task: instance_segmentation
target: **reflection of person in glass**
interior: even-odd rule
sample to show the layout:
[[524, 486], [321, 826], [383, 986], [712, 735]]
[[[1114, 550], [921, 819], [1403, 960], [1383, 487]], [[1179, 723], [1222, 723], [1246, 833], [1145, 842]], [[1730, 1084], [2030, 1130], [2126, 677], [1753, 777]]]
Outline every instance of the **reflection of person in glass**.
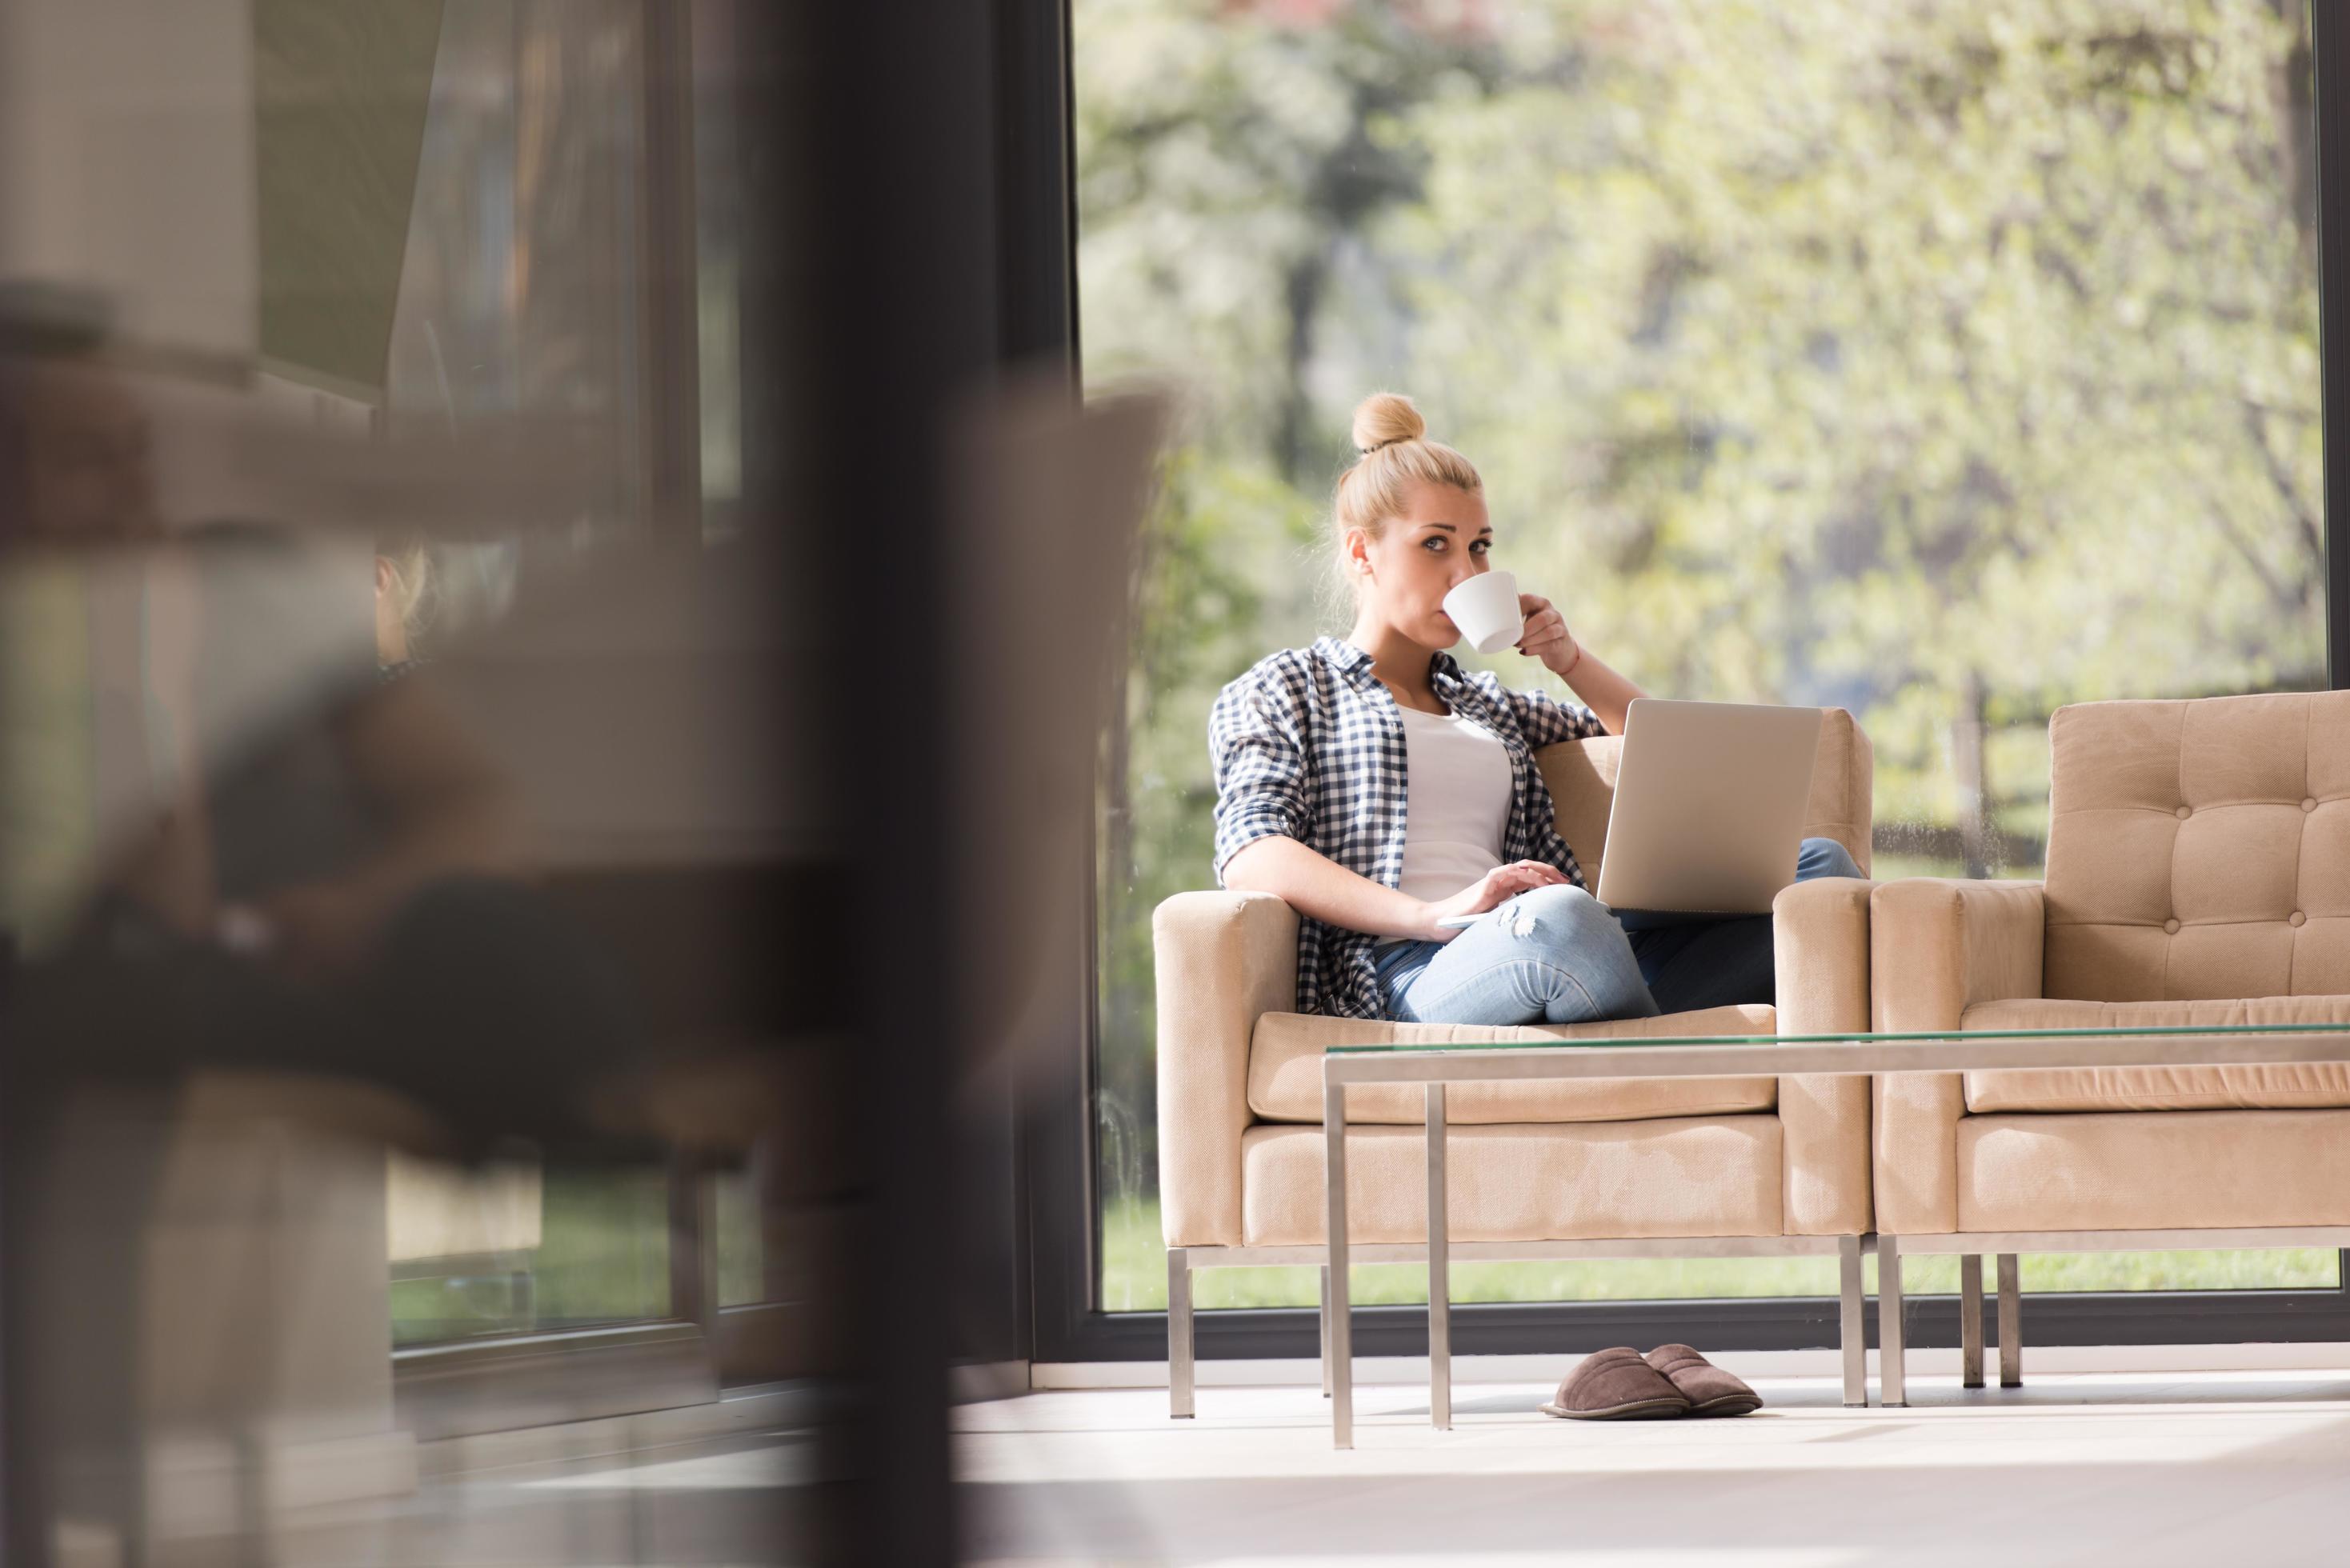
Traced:
[[[1518, 596], [1525, 624], [1515, 649], [1571, 685], [1587, 707], [1463, 670], [1447, 651], [1462, 635], [1442, 606], [1453, 587], [1490, 569], [1492, 538], [1479, 473], [1459, 452], [1426, 438], [1423, 419], [1407, 398], [1379, 393], [1357, 410], [1353, 436], [1361, 454], [1337, 483], [1333, 541], [1354, 623], [1348, 636], [1274, 654], [1222, 689], [1210, 721], [1217, 786], [1215, 868], [1223, 886], [1276, 894], [1300, 911], [1299, 1010], [1358, 1017], [1494, 1025], [1604, 1020], [1773, 1000], [1771, 918], [1618, 917], [1595, 899], [1554, 823], [1554, 805], [1532, 752], [1549, 743], [1620, 732], [1638, 687], [1577, 644], [1556, 607], [1537, 594]], [[1804, 840], [1797, 877], [1861, 875], [1846, 850], [1831, 839]], [[1439, 919], [1483, 916], [1458, 930]]]
[[[377, 608], [370, 627], [365, 552], [256, 524], [161, 530], [146, 416], [92, 336], [44, 330], [9, 337], [0, 326], [0, 1227], [8, 1238], [0, 1391], [6, 1424], [9, 1562], [47, 1562], [58, 1518], [105, 1520], [137, 1558], [141, 1529], [140, 1260], [179, 1086], [194, 1070], [241, 1069], [354, 1078], [405, 1092], [449, 1135], [441, 1151], [479, 1157], [516, 1134], [550, 1145], [577, 1136], [572, 1098], [598, 1069], [627, 1063], [636, 1037], [610, 971], [525, 885], [520, 813], [509, 782], [438, 700], [411, 643], [428, 587], [429, 552], [407, 539], [373, 552]], [[225, 755], [198, 721], [229, 671], [285, 676], [270, 722]], [[109, 1106], [102, 1150], [86, 1134], [91, 1104]], [[305, 666], [317, 649], [354, 649], [358, 658]]]
[[[432, 602], [432, 553], [421, 536], [381, 541], [371, 556], [279, 526], [243, 523], [160, 528], [147, 422], [132, 388], [108, 363], [94, 334], [75, 337], [52, 327], [3, 369], [16, 497], [8, 562], [88, 563], [88, 582], [130, 580], [136, 604], [120, 642], [54, 665], [138, 689], [55, 711], [134, 709], [130, 736], [95, 735], [77, 776], [138, 775], [117, 796], [150, 791], [146, 811], [103, 822], [63, 934], [32, 944], [19, 1004], [61, 1007], [53, 1023], [88, 1037], [79, 1064], [168, 1070], [200, 1064], [348, 1071], [427, 1096], [475, 1147], [503, 1134], [562, 1137], [568, 1116], [545, 1075], [595, 1061], [625, 1014], [604, 992], [610, 966], [588, 961], [526, 884], [523, 817], [511, 784], [439, 699], [415, 643]], [[223, 757], [198, 732], [207, 684], [222, 668], [276, 658], [282, 648], [319, 649], [320, 668], [286, 671], [289, 701], [266, 733]], [[137, 986], [106, 984], [108, 971], [135, 961]], [[20, 665], [59, 650], [12, 646]], [[109, 631], [101, 617], [77, 622], [96, 641]], [[372, 567], [372, 627], [364, 580], [344, 578]], [[68, 1026], [67, 1012], [101, 1008]]]
[[[411, 901], [455, 879], [510, 878], [522, 870], [524, 832], [510, 784], [436, 698], [413, 645], [428, 601], [432, 556], [421, 540], [386, 544], [372, 556], [374, 679], [350, 675], [339, 701], [211, 786], [216, 863], [213, 934], [289, 977], [348, 979], [365, 965]], [[256, 530], [210, 528], [194, 531], [211, 548], [281, 559], [289, 574], [313, 570], [296, 539]], [[476, 900], [499, 895], [477, 886], [464, 896]]]
[[380, 669], [390, 674], [405, 673], [413, 666], [412, 645], [428, 611], [435, 584], [431, 549], [423, 539], [411, 537], [380, 545], [373, 560], [376, 649]]

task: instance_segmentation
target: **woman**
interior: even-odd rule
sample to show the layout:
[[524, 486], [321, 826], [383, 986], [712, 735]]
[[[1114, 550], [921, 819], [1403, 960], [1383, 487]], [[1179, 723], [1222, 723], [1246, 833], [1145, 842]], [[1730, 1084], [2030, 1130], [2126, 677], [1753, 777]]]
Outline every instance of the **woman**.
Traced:
[[[1492, 534], [1477, 472], [1457, 451], [1425, 439], [1425, 423], [1409, 398], [1378, 393], [1357, 408], [1352, 433], [1361, 455], [1337, 483], [1334, 527], [1336, 559], [1355, 611], [1350, 635], [1273, 654], [1221, 691], [1209, 732], [1217, 786], [1215, 868], [1223, 887], [1276, 894], [1301, 912], [1297, 1009], [1361, 1018], [1486, 1025], [1602, 1021], [1774, 999], [1771, 917], [1617, 916], [1587, 892], [1574, 854], [1555, 831], [1553, 802], [1533, 758], [1535, 747], [1620, 731], [1639, 688], [1578, 645], [1549, 600], [1522, 593], [1525, 626], [1516, 649], [1564, 680], [1588, 706], [1503, 687], [1491, 672], [1467, 673], [1446, 651], [1461, 634], [1440, 607], [1453, 586], [1491, 567]], [[1798, 878], [1862, 874], [1835, 840], [1809, 838], [1800, 847]], [[1437, 922], [1461, 915], [1485, 916], [1461, 930]]]

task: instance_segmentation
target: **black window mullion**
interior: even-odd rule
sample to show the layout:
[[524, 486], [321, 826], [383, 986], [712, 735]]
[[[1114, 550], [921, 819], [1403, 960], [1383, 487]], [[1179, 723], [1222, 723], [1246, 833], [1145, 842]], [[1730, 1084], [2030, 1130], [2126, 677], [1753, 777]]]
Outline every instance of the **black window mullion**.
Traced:
[[[2350, 538], [2336, 520], [2350, 515], [2350, 329], [2335, 330], [2334, 306], [2350, 299], [2350, 20], [2338, 5], [2314, 4], [2309, 6], [2315, 127], [2324, 490], [2324, 575], [2328, 686], [2334, 690], [2350, 689]], [[2337, 1253], [2339, 1292], [2350, 1299], [2350, 1248]]]
[[2312, 4], [2310, 16], [2317, 157], [2317, 210], [2328, 680], [2332, 690], [2350, 689], [2350, 545], [2337, 530], [2337, 518], [2350, 514], [2350, 328], [2335, 330], [2334, 306], [2350, 298], [2350, 19], [2337, 5]]

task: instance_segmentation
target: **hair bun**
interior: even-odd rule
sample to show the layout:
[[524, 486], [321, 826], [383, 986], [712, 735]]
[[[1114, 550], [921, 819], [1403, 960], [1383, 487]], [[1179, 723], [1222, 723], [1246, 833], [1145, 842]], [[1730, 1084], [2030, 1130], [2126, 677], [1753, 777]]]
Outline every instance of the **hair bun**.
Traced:
[[1352, 440], [1357, 450], [1366, 455], [1386, 445], [1422, 439], [1426, 430], [1426, 422], [1409, 396], [1381, 391], [1367, 398], [1357, 407], [1352, 422]]

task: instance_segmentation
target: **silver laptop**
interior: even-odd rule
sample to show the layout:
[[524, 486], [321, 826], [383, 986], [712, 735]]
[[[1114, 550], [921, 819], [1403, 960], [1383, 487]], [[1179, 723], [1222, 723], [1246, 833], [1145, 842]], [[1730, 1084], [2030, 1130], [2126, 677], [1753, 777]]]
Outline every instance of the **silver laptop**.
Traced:
[[1775, 894], [1794, 881], [1824, 715], [1820, 709], [1643, 699], [1629, 704], [1619, 771], [1602, 855], [1598, 899], [1614, 909], [1743, 914], [1768, 913]]

